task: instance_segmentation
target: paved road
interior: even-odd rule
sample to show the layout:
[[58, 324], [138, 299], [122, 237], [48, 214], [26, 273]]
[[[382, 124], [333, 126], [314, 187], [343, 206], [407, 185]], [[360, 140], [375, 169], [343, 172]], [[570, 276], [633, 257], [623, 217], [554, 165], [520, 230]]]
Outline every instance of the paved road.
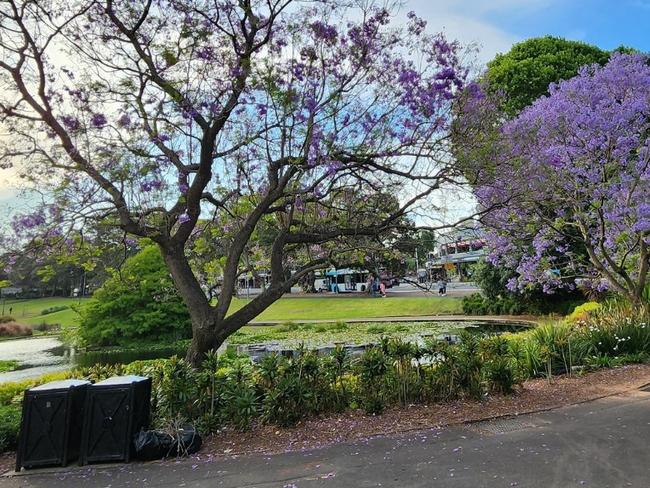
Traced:
[[587, 487], [650, 487], [650, 393], [633, 393], [539, 414], [521, 416], [511, 420], [490, 422], [394, 437], [377, 438], [361, 442], [339, 445], [312, 451], [211, 461], [205, 459], [166, 463], [97, 468], [70, 474], [34, 475], [0, 479], [0, 486], [8, 488], [21, 487], [80, 488], [137, 486], [141, 487], [254, 488], [441, 487], [478, 488], [483, 487], [556, 488]]
[[[387, 293], [389, 297], [398, 297], [402, 296], [417, 297], [429, 297], [438, 295], [437, 289], [434, 284], [428, 289], [419, 287], [409, 283], [401, 283], [400, 285], [388, 289]], [[283, 299], [318, 298], [322, 297], [333, 298], [346, 298], [355, 297], [364, 298], [368, 296], [366, 293], [359, 292], [349, 293], [334, 293], [324, 292], [316, 294], [311, 294], [303, 293], [299, 287], [293, 287], [291, 293], [283, 295]], [[481, 291], [475, 283], [467, 282], [451, 282], [447, 284], [447, 296], [456, 297], [461, 297]], [[252, 288], [248, 290], [240, 289], [238, 293], [239, 298], [254, 297], [263, 291], [259, 288]]]

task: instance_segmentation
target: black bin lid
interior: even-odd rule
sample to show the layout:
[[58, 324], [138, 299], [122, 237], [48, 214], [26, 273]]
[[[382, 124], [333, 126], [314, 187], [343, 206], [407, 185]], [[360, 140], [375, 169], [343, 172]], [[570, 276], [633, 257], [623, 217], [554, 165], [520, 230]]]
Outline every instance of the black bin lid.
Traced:
[[134, 375], [127, 375], [125, 376], [114, 376], [99, 382], [95, 383], [95, 386], [100, 386], [123, 385], [127, 385], [144, 381], [148, 381], [147, 377], [138, 376]]
[[29, 389], [30, 392], [39, 392], [52, 390], [56, 390], [67, 389], [81, 386], [90, 384], [90, 382], [85, 380], [73, 379], [66, 380], [62, 380], [49, 382]]

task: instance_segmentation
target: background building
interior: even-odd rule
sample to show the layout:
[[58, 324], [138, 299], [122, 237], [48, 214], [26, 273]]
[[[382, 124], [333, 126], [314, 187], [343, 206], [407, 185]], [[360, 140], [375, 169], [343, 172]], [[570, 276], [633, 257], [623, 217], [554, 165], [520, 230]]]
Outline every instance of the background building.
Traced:
[[438, 236], [438, 244], [433, 252], [428, 253], [426, 265], [431, 280], [441, 279], [441, 277], [463, 281], [471, 280], [471, 265], [485, 255], [485, 241], [481, 228], [468, 226], [451, 230], [449, 233]]

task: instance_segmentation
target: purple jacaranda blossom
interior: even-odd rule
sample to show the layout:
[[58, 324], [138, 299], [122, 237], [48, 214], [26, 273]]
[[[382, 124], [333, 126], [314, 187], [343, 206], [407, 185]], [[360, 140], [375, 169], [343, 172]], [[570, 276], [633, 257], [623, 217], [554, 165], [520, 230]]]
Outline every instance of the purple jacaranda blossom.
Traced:
[[188, 177], [187, 173], [179, 173], [178, 182], [178, 187], [180, 192], [182, 193], [186, 193], [189, 189]]
[[66, 115], [61, 117], [61, 121], [66, 129], [71, 131], [75, 131], [79, 130], [81, 126], [79, 120], [75, 117]]
[[104, 114], [98, 113], [96, 113], [92, 115], [90, 122], [92, 127], [99, 129], [103, 128], [107, 123], [107, 120]]
[[338, 34], [336, 27], [332, 25], [329, 25], [321, 21], [317, 21], [310, 24], [315, 38], [323, 41], [329, 44], [335, 44]]
[[36, 227], [44, 225], [46, 222], [46, 218], [42, 208], [37, 210], [36, 212], [20, 215], [15, 218], [13, 222], [13, 226], [16, 231], [19, 231], [36, 228]]
[[189, 222], [191, 219], [186, 209], [186, 211], [179, 215], [178, 217], [178, 221], [181, 225], [182, 224]]
[[141, 191], [146, 192], [150, 192], [155, 190], [159, 190], [162, 188], [163, 184], [162, 180], [156, 179], [151, 179], [153, 180], [148, 180], [141, 183], [140, 187]]
[[425, 31], [427, 23], [424, 19], [420, 18], [414, 11], [410, 11], [407, 15], [408, 21], [408, 26], [409, 32], [417, 36], [421, 35]]
[[128, 114], [124, 113], [118, 118], [117, 123], [118, 127], [125, 128], [127, 129], [131, 127], [132, 122], [130, 117]]
[[[484, 208], [495, 207], [484, 220], [492, 230], [488, 234], [491, 250], [490, 259], [497, 263], [514, 259], [519, 280], [509, 286], [521, 288], [537, 283], [549, 292], [558, 287], [574, 285], [574, 279], [589, 276], [608, 282], [611, 288], [635, 298], [646, 281], [645, 263], [649, 259], [646, 240], [650, 227], [650, 161], [646, 149], [650, 143], [650, 67], [644, 55], [614, 54], [606, 66], [584, 66], [576, 77], [550, 86], [550, 95], [540, 98], [513, 120], [503, 126], [504, 145], [491, 162], [497, 170], [484, 176], [474, 192]], [[571, 250], [585, 249], [581, 255]]]

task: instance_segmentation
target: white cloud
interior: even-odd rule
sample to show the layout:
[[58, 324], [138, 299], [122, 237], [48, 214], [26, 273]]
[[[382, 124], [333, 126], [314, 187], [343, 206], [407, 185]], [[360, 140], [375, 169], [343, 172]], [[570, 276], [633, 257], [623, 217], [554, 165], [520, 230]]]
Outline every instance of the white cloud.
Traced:
[[480, 49], [478, 60], [485, 63], [497, 54], [508, 51], [513, 44], [521, 40], [518, 36], [499, 27], [490, 18], [496, 15], [529, 14], [549, 7], [558, 0], [411, 0], [407, 0], [404, 5], [404, 11], [414, 11], [428, 22], [428, 30], [433, 31], [443, 31], [449, 37], [460, 41], [466, 44], [477, 44]]
[[514, 35], [501, 30], [494, 26], [479, 20], [448, 13], [443, 16], [438, 16], [435, 20], [435, 22], [429, 21], [432, 30], [438, 30], [444, 32], [447, 37], [452, 39], [456, 39], [465, 44], [476, 44], [479, 48], [478, 59], [482, 62], [486, 62], [493, 58], [497, 53], [508, 51], [512, 45], [520, 39]]

